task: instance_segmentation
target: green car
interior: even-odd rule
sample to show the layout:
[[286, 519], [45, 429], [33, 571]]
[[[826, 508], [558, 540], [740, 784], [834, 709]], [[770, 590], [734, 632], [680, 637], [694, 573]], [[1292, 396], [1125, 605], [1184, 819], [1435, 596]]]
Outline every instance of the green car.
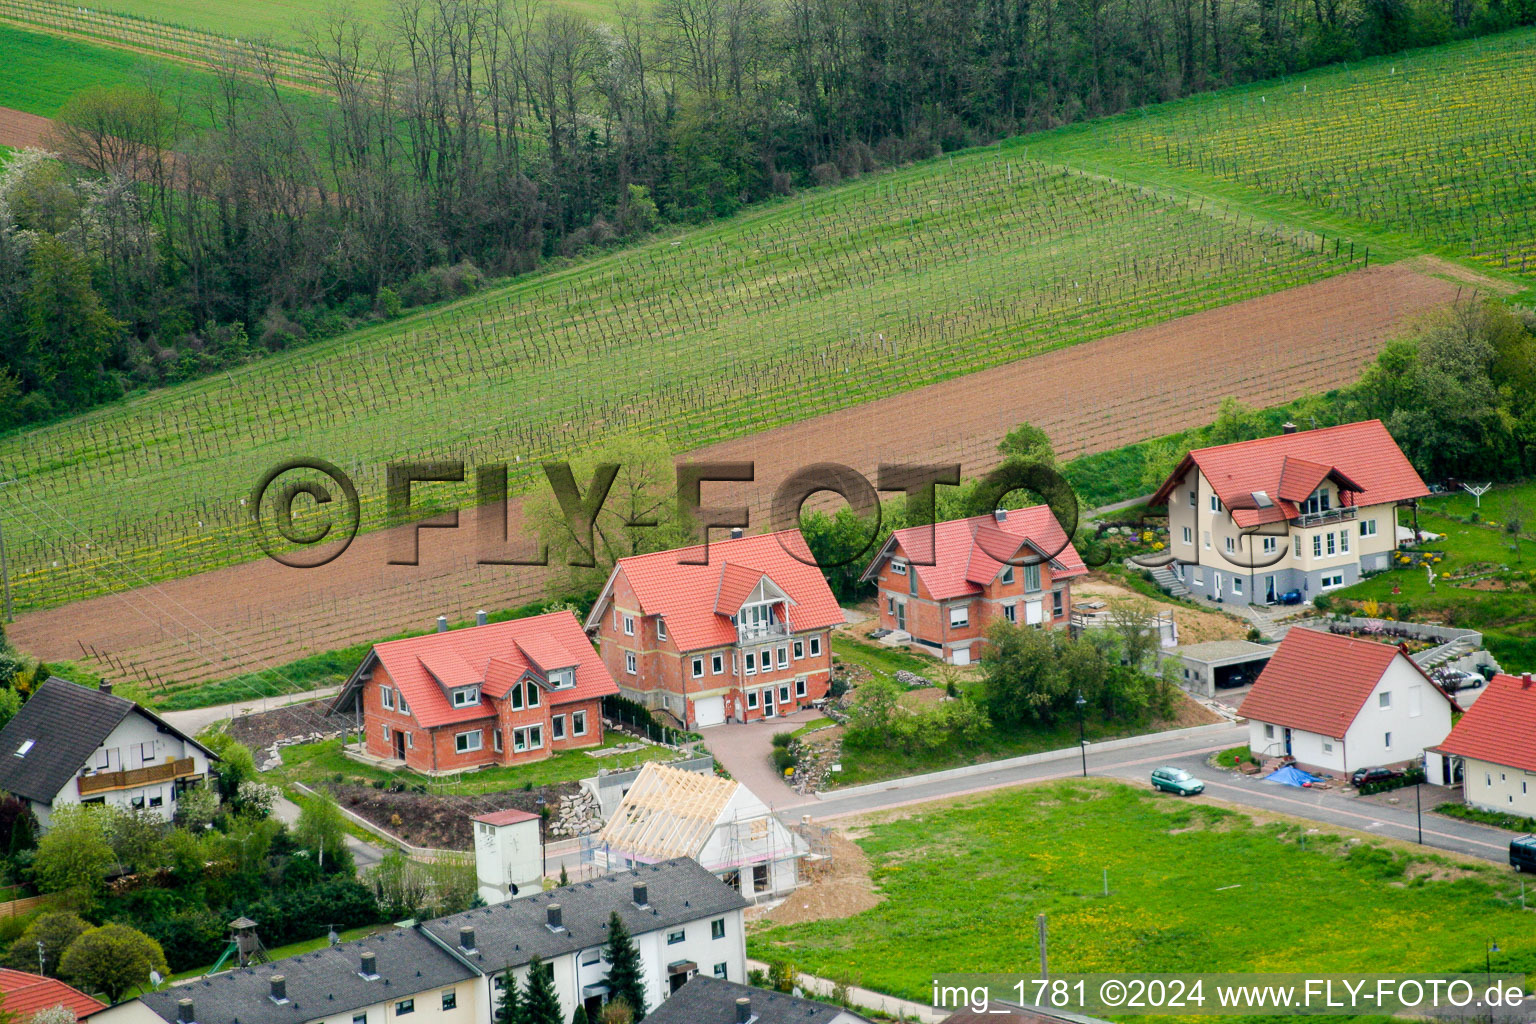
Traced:
[[1187, 771], [1179, 768], [1165, 766], [1152, 770], [1151, 781], [1153, 788], [1182, 796], [1198, 795], [1204, 791], [1206, 785]]

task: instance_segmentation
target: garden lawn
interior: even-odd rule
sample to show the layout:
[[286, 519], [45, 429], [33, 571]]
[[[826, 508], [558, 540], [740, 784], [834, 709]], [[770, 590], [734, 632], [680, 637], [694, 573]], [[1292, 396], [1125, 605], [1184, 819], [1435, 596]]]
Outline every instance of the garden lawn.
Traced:
[[[1475, 511], [1474, 499], [1466, 493], [1422, 500], [1418, 520], [1422, 530], [1443, 535], [1443, 539], [1422, 546], [1425, 551], [1445, 552], [1436, 571], [1455, 575], [1481, 565], [1488, 570], [1466, 580], [1437, 579], [1432, 591], [1424, 567], [1398, 567], [1331, 594], [1335, 603], [1352, 602], [1343, 610], [1358, 609], [1358, 602], [1374, 599], [1382, 606], [1382, 613], [1406, 620], [1442, 619], [1454, 626], [1483, 631], [1486, 646], [1507, 672], [1528, 671], [1536, 667], [1536, 597], [1529, 589], [1536, 567], [1536, 541], [1529, 540], [1529, 533], [1536, 524], [1536, 483], [1529, 482], [1497, 488], [1482, 497], [1481, 523], [1461, 522]], [[1504, 529], [1505, 517], [1515, 501], [1525, 507], [1527, 539], [1518, 540]], [[1515, 589], [1487, 590], [1465, 585], [1480, 579]]]
[[[424, 787], [432, 793], [470, 795], [572, 782], [596, 775], [599, 769], [629, 768], [652, 760], [666, 760], [677, 756], [671, 749], [648, 744], [636, 751], [596, 758], [581, 750], [562, 751], [544, 760], [516, 766], [498, 766], [454, 777], [429, 778], [409, 770], [394, 771], [352, 760], [343, 754], [340, 738], [282, 748], [282, 772], [286, 780], [313, 785], [334, 780], [338, 775], [365, 783], [382, 782]], [[608, 749], [637, 741], [618, 733], [609, 732], [601, 749]]]
[[[1519, 905], [1519, 883], [1506, 869], [1420, 856], [1326, 833], [1311, 833], [1305, 850], [1297, 844], [1305, 823], [1257, 825], [1242, 814], [1117, 783], [1091, 779], [1014, 790], [963, 806], [936, 806], [871, 826], [858, 842], [871, 860], [871, 877], [884, 902], [850, 918], [760, 929], [750, 934], [748, 955], [897, 996], [928, 1001], [936, 973], [1028, 972], [1037, 961], [1035, 914], [1048, 915], [1051, 966], [1058, 972], [1292, 972], [1483, 971], [1486, 942], [1495, 938], [1494, 972], [1536, 970], [1536, 933]], [[960, 929], [964, 942], [934, 941]], [[1103, 870], [1108, 869], [1110, 896], [1102, 896]]]

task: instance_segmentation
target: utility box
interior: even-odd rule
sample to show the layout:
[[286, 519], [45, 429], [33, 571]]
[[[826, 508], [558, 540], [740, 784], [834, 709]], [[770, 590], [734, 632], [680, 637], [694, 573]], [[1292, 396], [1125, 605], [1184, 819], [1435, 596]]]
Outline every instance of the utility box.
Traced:
[[473, 817], [475, 852], [479, 896], [490, 906], [542, 891], [543, 869], [543, 853], [541, 839], [541, 821], [539, 815], [515, 809], [511, 809]]

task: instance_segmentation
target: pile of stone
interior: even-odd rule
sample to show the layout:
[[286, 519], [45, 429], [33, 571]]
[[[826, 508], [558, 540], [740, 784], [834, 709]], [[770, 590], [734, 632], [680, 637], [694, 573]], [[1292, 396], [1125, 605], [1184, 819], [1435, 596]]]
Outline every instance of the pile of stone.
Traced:
[[263, 751], [263, 757], [259, 765], [259, 771], [266, 772], [281, 767], [282, 763], [280, 752], [281, 747], [302, 744], [313, 743], [336, 738], [342, 735], [342, 730], [327, 732], [318, 731], [281, 738]]
[[564, 796], [549, 820], [546, 835], [550, 838], [567, 838], [589, 834], [601, 830], [603, 823], [596, 797], [584, 789], [575, 794]]
[[909, 689], [922, 688], [932, 686], [932, 682], [926, 678], [906, 670], [898, 670], [895, 674], [895, 679], [897, 683]]

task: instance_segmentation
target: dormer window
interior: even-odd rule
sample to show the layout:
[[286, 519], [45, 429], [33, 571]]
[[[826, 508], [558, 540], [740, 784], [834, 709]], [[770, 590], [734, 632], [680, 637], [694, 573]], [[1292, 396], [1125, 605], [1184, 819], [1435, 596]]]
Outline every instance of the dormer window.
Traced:
[[566, 668], [550, 671], [548, 678], [548, 682], [551, 689], [565, 689], [575, 686], [575, 668]]
[[452, 703], [454, 707], [468, 707], [479, 703], [479, 687], [475, 686], [456, 688], [451, 691], [452, 697]]
[[907, 575], [907, 562], [903, 559], [893, 559], [891, 563], [891, 570], [894, 575]]
[[1009, 565], [1002, 572], [1000, 582], [1004, 584], [1012, 584], [1015, 579], [1015, 570], [1013, 566]]

